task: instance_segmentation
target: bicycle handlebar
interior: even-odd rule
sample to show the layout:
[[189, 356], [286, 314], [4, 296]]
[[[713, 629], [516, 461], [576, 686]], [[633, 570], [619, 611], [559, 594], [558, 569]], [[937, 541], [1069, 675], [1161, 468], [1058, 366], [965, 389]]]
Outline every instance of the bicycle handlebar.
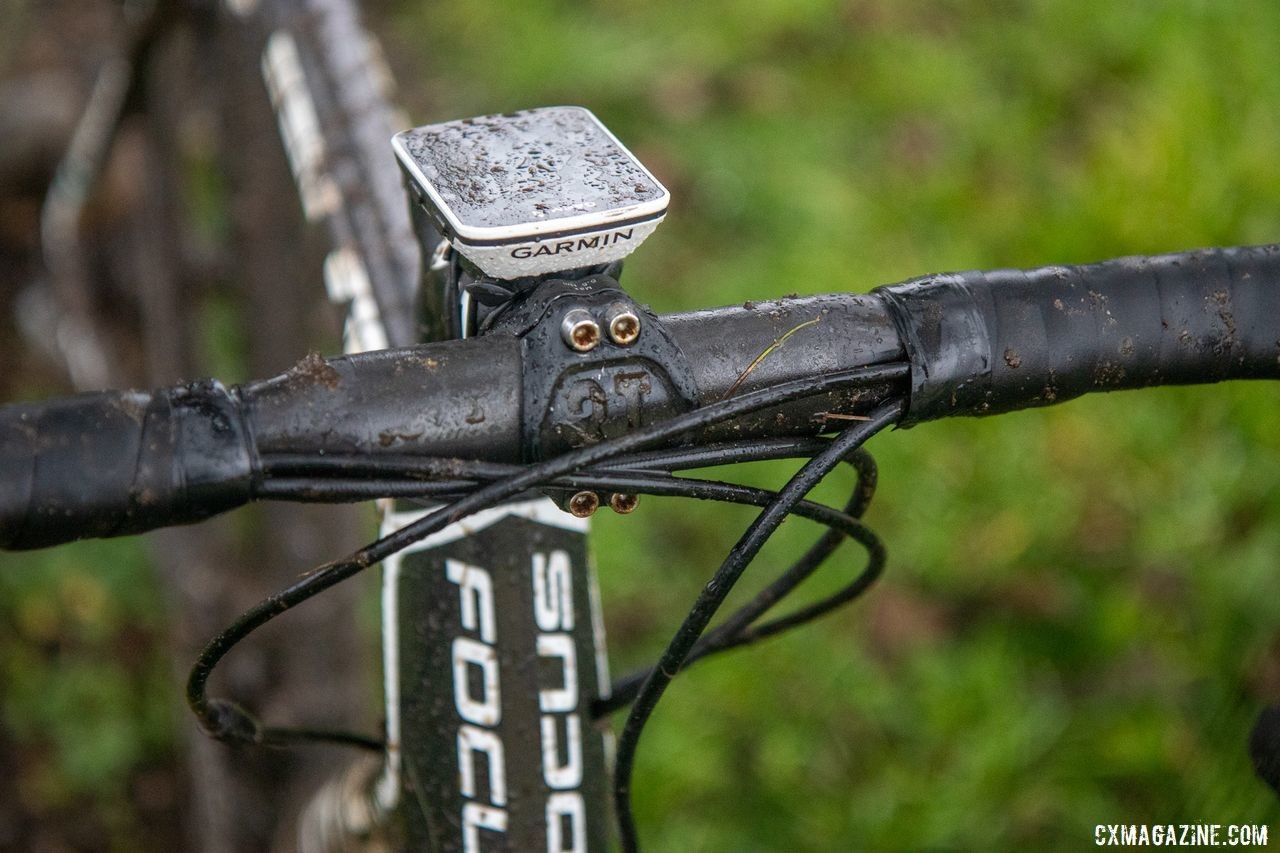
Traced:
[[[700, 405], [778, 382], [906, 359], [912, 368], [905, 425], [952, 415], [983, 415], [1063, 401], [1090, 391], [1243, 378], [1280, 378], [1280, 246], [1266, 246], [1122, 259], [1093, 265], [929, 276], [861, 294], [794, 298], [662, 317], [661, 322], [682, 355]], [[42, 548], [81, 537], [118, 535], [196, 521], [254, 499], [265, 454], [410, 454], [510, 462], [526, 453], [523, 372], [536, 369], [513, 334], [494, 335], [330, 359], [310, 356], [281, 376], [229, 389], [210, 381], [150, 393], [112, 392], [0, 407], [0, 548]], [[899, 391], [887, 386], [818, 395], [717, 425], [690, 437], [693, 442], [825, 432], [835, 419], [861, 416]], [[655, 417], [647, 399], [628, 402], [627, 422], [634, 427]]]

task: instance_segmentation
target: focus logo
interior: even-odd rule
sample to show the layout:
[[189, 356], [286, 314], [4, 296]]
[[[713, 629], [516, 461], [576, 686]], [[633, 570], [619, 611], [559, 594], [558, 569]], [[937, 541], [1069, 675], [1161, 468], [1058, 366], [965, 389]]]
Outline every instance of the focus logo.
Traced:
[[[453, 559], [445, 560], [445, 577], [458, 588], [461, 633], [452, 640], [451, 653], [454, 706], [461, 723], [456, 734], [459, 788], [464, 800], [462, 810], [463, 848], [468, 853], [481, 852], [481, 830], [506, 834], [509, 825], [506, 752], [498, 729], [503, 720], [500, 669], [495, 647], [497, 622], [492, 578], [487, 570]], [[587, 824], [583, 792], [583, 747], [578, 664], [573, 634], [576, 620], [571, 559], [566, 551], [532, 554], [533, 616], [538, 632], [536, 638], [538, 700], [542, 781], [549, 790], [545, 805], [546, 849], [552, 853], [586, 853]]]

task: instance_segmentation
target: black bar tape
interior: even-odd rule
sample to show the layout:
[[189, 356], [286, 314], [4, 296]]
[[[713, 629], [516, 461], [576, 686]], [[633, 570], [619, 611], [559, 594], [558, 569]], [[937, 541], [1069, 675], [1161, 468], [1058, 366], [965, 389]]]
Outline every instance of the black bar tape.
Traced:
[[892, 313], [912, 364], [911, 393], [905, 425], [954, 415], [985, 415], [1060, 402], [1089, 392], [1171, 384], [1201, 383], [1240, 378], [1280, 378], [1280, 246], [1272, 245], [1125, 258], [1089, 265], [933, 275], [876, 290]]
[[254, 472], [253, 454], [236, 397], [219, 383], [208, 381], [152, 393], [103, 392], [48, 402], [15, 404], [0, 409], [0, 549], [24, 549], [44, 547], [82, 538], [122, 535], [169, 525], [194, 522], [248, 501]]

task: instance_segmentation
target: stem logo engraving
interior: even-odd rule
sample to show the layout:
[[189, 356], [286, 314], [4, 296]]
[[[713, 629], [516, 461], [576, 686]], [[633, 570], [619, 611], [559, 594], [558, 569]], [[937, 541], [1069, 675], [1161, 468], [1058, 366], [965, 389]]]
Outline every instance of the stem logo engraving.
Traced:
[[648, 365], [625, 361], [584, 366], [575, 373], [568, 373], [555, 388], [551, 411], [560, 414], [552, 425], [556, 435], [552, 444], [579, 447], [598, 442], [644, 425], [646, 407], [671, 400], [674, 396], [662, 378], [648, 369]]

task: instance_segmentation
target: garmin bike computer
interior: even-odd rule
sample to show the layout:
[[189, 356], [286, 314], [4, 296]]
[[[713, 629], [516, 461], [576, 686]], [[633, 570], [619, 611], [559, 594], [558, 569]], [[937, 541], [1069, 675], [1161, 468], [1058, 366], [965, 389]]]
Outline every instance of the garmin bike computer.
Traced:
[[456, 250], [486, 275], [500, 280], [539, 275], [612, 262], [625, 257], [650, 235], [665, 215], [670, 194], [587, 108], [558, 106], [428, 125], [401, 132], [393, 138], [393, 148], [419, 203]]

